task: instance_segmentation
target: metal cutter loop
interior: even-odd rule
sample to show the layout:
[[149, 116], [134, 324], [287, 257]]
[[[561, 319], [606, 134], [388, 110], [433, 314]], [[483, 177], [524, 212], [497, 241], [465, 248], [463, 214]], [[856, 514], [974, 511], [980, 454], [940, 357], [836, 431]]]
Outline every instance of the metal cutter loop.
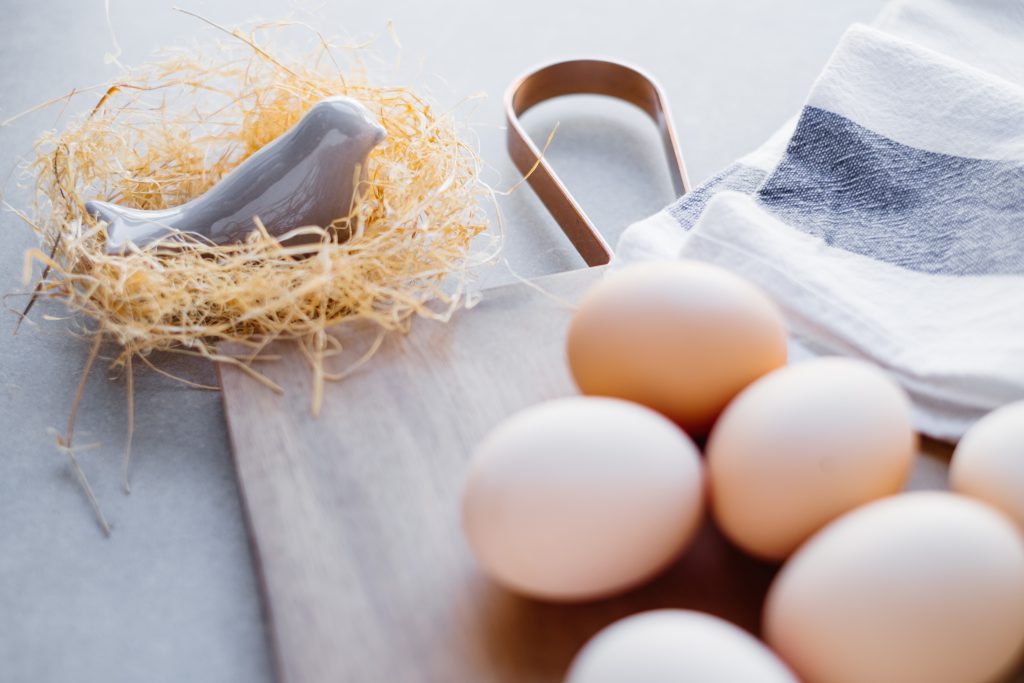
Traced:
[[555, 97], [574, 94], [597, 94], [621, 99], [642, 109], [658, 126], [677, 195], [685, 194], [689, 189], [683, 158], [677, 141], [664, 92], [653, 78], [638, 68], [614, 61], [598, 59], [579, 59], [552, 63], [535, 68], [512, 82], [506, 91], [504, 99], [508, 127], [507, 142], [509, 154], [519, 170], [525, 174], [536, 165], [534, 172], [527, 178], [529, 183], [589, 267], [606, 264], [611, 260], [612, 249], [548, 163], [520, 123], [519, 117], [536, 104]]

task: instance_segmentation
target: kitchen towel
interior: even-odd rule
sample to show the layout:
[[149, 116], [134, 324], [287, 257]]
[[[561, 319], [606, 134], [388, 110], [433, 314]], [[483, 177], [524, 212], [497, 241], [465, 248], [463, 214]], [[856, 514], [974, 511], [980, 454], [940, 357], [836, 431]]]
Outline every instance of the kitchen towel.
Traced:
[[693, 258], [724, 265], [760, 286], [780, 304], [790, 326], [792, 356], [842, 354], [865, 358], [885, 368], [912, 396], [916, 428], [935, 438], [955, 440], [980, 416], [1004, 403], [1024, 398], [1024, 0], [909, 0], [890, 4], [872, 27], [855, 25], [846, 33], [813, 88], [801, 113], [762, 146], [651, 218], [629, 227], [620, 240], [613, 267], [650, 259]]

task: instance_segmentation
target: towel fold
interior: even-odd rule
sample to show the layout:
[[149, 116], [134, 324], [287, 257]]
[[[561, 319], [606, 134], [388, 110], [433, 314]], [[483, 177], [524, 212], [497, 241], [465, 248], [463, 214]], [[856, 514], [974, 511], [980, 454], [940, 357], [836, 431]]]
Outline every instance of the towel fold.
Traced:
[[910, 0], [889, 5], [874, 27], [856, 25], [846, 33], [812, 90], [802, 111], [759, 149], [740, 160], [658, 214], [625, 230], [612, 267], [644, 260], [683, 257], [713, 262], [735, 271], [765, 289], [782, 306], [791, 327], [795, 360], [806, 353], [862, 356], [888, 370], [913, 398], [917, 429], [936, 438], [956, 440], [981, 414], [1024, 396], [1024, 4], [1015, 0]]

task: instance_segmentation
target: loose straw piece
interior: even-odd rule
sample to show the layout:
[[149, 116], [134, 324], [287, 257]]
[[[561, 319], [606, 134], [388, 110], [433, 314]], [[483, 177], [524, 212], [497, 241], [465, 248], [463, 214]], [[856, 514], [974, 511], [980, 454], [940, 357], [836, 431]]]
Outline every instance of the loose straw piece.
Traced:
[[129, 355], [126, 360], [126, 400], [127, 406], [126, 423], [126, 436], [125, 447], [122, 464], [122, 481], [124, 490], [126, 494], [131, 492], [130, 471], [134, 430], [134, 372], [132, 362], [133, 355]]
[[78, 482], [84, 493], [105, 536], [110, 536], [111, 528], [102, 511], [85, 474], [73, 450], [73, 436], [78, 411], [92, 367], [98, 355], [102, 340], [102, 334], [96, 334], [85, 364], [82, 373], [71, 407], [68, 421], [64, 435], [58, 439], [58, 444], [66, 454]]

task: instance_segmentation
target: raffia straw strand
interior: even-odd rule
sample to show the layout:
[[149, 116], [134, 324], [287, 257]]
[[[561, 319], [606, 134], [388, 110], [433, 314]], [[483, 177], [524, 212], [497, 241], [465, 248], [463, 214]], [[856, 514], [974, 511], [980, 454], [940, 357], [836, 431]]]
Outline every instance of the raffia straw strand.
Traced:
[[134, 432], [135, 410], [134, 379], [133, 356], [129, 355], [126, 360], [125, 376], [126, 380], [126, 434], [125, 447], [122, 464], [122, 481], [125, 494], [131, 493], [130, 472]]
[[85, 364], [76, 392], [73, 399], [68, 421], [64, 435], [59, 440], [59, 445], [66, 454], [75, 476], [91, 507], [98, 523], [105, 536], [110, 536], [111, 528], [104, 515], [91, 486], [74, 452], [73, 441], [74, 428], [77, 418], [78, 409], [84, 394], [85, 387], [93, 365], [98, 355], [102, 341], [102, 334], [96, 334]]

